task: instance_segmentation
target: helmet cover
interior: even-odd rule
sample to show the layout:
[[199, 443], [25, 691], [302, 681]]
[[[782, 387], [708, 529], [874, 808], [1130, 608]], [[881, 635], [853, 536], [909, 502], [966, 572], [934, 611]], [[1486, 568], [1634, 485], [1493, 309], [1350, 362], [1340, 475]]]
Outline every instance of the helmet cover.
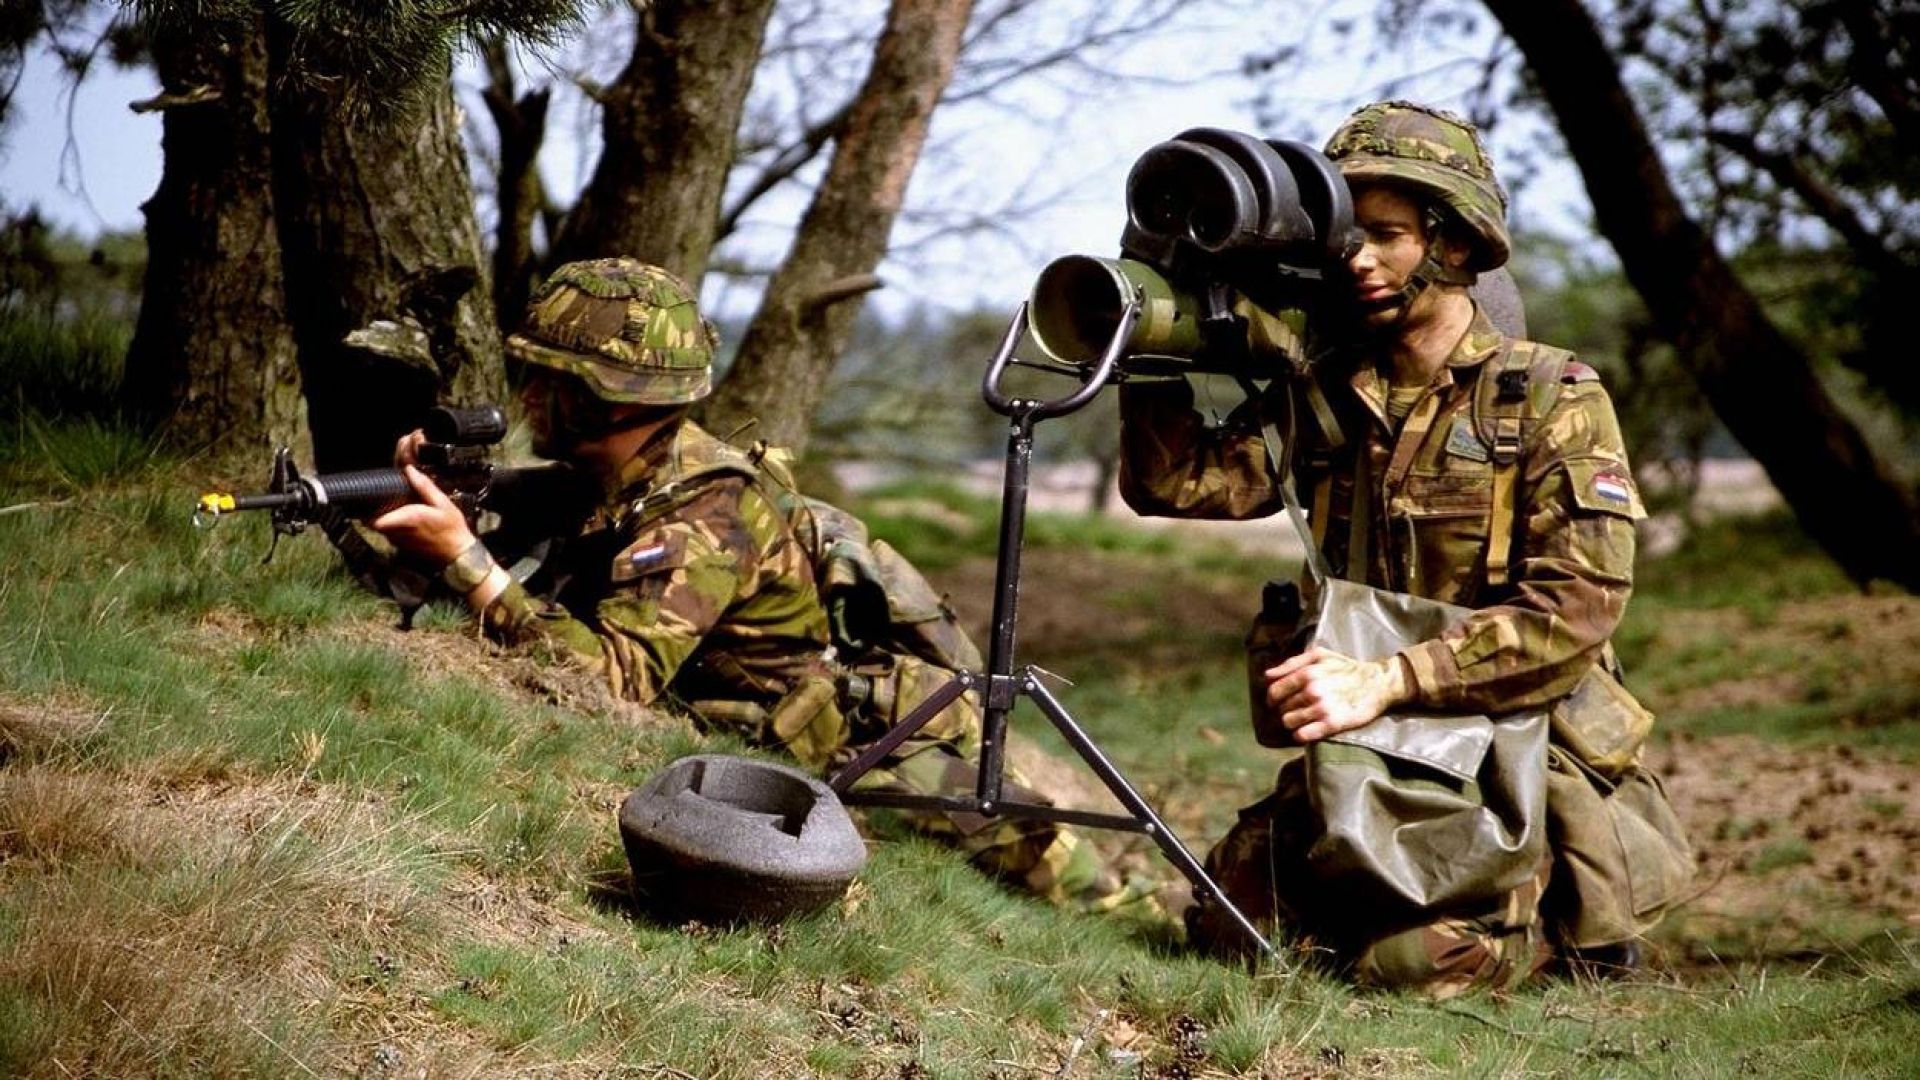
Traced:
[[601, 399], [620, 404], [672, 405], [698, 402], [711, 392], [711, 368], [718, 337], [710, 322], [700, 316], [694, 294], [681, 279], [659, 267], [624, 257], [567, 263], [554, 272], [531, 299], [521, 329], [505, 341], [509, 361], [545, 367], [578, 377]]
[[1507, 199], [1493, 172], [1490, 159], [1472, 123], [1450, 112], [1406, 101], [1390, 101], [1366, 105], [1350, 116], [1330, 138], [1324, 151], [1350, 183], [1378, 182], [1399, 186], [1440, 204], [1464, 225], [1471, 236], [1473, 250], [1464, 269], [1477, 273], [1497, 268], [1507, 262], [1511, 245], [1506, 223]]

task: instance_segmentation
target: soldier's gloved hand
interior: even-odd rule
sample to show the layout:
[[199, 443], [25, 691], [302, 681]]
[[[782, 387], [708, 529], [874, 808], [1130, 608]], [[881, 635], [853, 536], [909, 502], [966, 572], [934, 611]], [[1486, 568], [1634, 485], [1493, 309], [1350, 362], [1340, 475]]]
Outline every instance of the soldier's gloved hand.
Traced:
[[411, 464], [402, 467], [420, 501], [396, 508], [370, 521], [369, 525], [384, 536], [398, 548], [417, 557], [429, 566], [441, 566], [451, 562], [475, 543], [475, 538], [463, 514], [433, 480]]
[[1397, 657], [1379, 661], [1362, 661], [1316, 646], [1266, 670], [1267, 703], [1298, 742], [1305, 743], [1366, 725], [1409, 696], [1404, 674]]

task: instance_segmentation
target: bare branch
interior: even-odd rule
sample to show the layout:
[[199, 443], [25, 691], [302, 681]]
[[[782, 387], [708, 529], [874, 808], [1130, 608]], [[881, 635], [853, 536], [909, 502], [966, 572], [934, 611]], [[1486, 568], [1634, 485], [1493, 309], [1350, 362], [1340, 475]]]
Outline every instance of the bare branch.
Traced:
[[1038, 0], [1008, 0], [996, 8], [974, 18], [962, 46], [963, 55], [978, 48], [983, 41], [990, 40], [999, 28], [1017, 19], [1028, 11], [1036, 7]]
[[846, 276], [826, 283], [802, 296], [798, 305], [803, 312], [814, 312], [840, 302], [857, 297], [884, 287], [885, 282], [874, 273], [861, 273]]
[[198, 85], [178, 93], [162, 93], [150, 98], [129, 103], [130, 110], [138, 115], [163, 111], [167, 109], [193, 106], [217, 101], [222, 98], [222, 92], [214, 86]]
[[1148, 5], [1134, 10], [1131, 17], [1111, 26], [1092, 28], [1051, 50], [1033, 56], [1024, 46], [1014, 56], [982, 60], [972, 59], [997, 28], [1035, 5], [1029, 0], [1011, 0], [1004, 8], [977, 22], [966, 46], [968, 58], [942, 102], [947, 104], [983, 98], [1006, 86], [1044, 70], [1066, 64], [1109, 78], [1116, 77], [1114, 73], [1095, 68], [1086, 62], [1088, 54], [1165, 29], [1166, 20], [1180, 5]]
[[1836, 233], [1864, 264], [1883, 274], [1899, 273], [1905, 268], [1899, 256], [1889, 249], [1875, 230], [1871, 229], [1834, 189], [1812, 173], [1798, 157], [1784, 152], [1766, 150], [1747, 132], [1711, 128], [1706, 134], [1714, 144], [1730, 151], [1766, 174], [1782, 187], [1795, 193], [1806, 208]]
[[798, 140], [782, 149], [775, 158], [722, 214], [716, 234], [716, 240], [731, 235], [742, 217], [757, 201], [815, 159], [826, 144], [834, 138], [844, 126], [852, 108], [850, 101], [841, 106], [828, 118], [809, 127]]
[[1888, 55], [1896, 48], [1885, 29], [1873, 4], [1853, 2], [1840, 5], [1842, 21], [1855, 45], [1849, 56], [1848, 69], [1864, 91], [1875, 100], [1906, 146], [1920, 145], [1920, 99], [1909, 82], [1888, 65]]

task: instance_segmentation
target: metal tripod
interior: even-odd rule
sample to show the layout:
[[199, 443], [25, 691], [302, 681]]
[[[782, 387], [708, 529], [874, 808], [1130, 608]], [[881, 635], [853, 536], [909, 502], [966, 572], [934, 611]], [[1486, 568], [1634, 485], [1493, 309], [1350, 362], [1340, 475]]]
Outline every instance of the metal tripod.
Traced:
[[[959, 672], [828, 781], [843, 803], [1046, 820], [1148, 835], [1193, 887], [1195, 898], [1216, 904], [1262, 953], [1273, 954], [1273, 947], [1227, 897], [1190, 852], [1039, 678], [1041, 671], [1030, 665], [1014, 669], [1017, 611], [1034, 428], [1039, 421], [1072, 413], [1089, 403], [1110, 379], [1142, 310], [1138, 294], [1128, 303], [1098, 364], [1090, 371], [1063, 367], [1083, 380], [1081, 387], [1063, 398], [1045, 401], [1006, 396], [1000, 386], [1027, 325], [1027, 305], [1020, 306], [984, 378], [981, 391], [988, 406], [1011, 420], [1005, 464], [991, 637], [987, 672]], [[980, 692], [984, 705], [983, 738], [975, 794], [970, 797], [851, 791], [852, 785], [965, 692]], [[1030, 698], [1124, 807], [1125, 815], [1071, 809], [1002, 798], [1008, 716], [1020, 697]]]

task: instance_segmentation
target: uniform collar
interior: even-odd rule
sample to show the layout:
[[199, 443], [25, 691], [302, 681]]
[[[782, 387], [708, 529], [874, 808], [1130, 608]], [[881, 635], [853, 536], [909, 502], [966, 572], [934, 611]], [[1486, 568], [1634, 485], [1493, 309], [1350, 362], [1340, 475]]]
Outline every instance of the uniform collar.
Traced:
[[1446, 366], [1451, 369], [1471, 368], [1480, 365], [1499, 352], [1505, 339], [1503, 334], [1495, 326], [1476, 300], [1473, 310], [1473, 316], [1468, 329], [1446, 361]]
[[674, 464], [686, 456], [681, 445], [686, 442], [712, 438], [689, 419], [667, 425], [654, 433], [607, 482], [605, 492], [609, 503], [623, 504], [644, 493], [675, 472]]
[[[1471, 380], [1473, 370], [1501, 351], [1504, 337], [1493, 325], [1483, 309], [1475, 301], [1469, 326], [1435, 376], [1434, 385], [1443, 387]], [[1351, 387], [1362, 403], [1384, 423], [1387, 381], [1381, 374], [1379, 360], [1370, 356], [1355, 364], [1350, 379]]]

